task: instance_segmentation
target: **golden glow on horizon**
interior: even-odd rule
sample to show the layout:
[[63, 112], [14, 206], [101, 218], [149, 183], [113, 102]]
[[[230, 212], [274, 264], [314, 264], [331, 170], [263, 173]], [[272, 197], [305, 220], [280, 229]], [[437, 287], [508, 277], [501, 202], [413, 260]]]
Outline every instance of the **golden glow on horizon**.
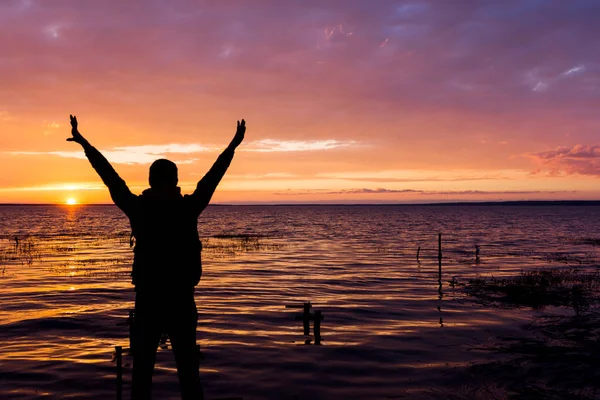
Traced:
[[74, 205], [78, 204], [77, 200], [74, 198], [71, 197], [67, 199], [66, 202], [67, 205]]

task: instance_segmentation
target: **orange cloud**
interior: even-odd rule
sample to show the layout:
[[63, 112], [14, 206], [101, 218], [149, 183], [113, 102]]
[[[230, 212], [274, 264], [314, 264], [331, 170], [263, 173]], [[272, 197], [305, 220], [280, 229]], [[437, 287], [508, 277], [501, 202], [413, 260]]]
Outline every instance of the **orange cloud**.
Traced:
[[571, 147], [559, 147], [554, 150], [525, 154], [530, 158], [547, 170], [553, 175], [558, 175], [562, 174], [571, 175], [577, 174], [584, 175], [600, 176], [600, 145], [584, 145], [578, 144]]

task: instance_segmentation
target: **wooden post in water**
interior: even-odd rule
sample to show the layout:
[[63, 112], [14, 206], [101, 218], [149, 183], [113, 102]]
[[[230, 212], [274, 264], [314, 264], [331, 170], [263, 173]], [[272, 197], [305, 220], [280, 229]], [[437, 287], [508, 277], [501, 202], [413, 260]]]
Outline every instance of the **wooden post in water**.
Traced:
[[440, 301], [443, 295], [442, 290], [442, 233], [439, 233], [438, 236], [438, 284], [439, 282], [438, 291], [440, 299]]
[[420, 263], [420, 254], [421, 246], [418, 246], [416, 260], [417, 258], [417, 262]]
[[315, 311], [314, 320], [314, 329], [315, 345], [320, 345], [322, 340], [321, 333], [321, 320], [323, 319], [322, 312], [322, 311], [318, 310], [320, 311]]
[[439, 272], [439, 276], [441, 280], [442, 270], [442, 233], [439, 233], [438, 236], [438, 256]]
[[442, 234], [438, 232], [438, 294], [440, 301], [444, 297], [444, 293], [442, 290]]
[[304, 303], [303, 310], [303, 321], [304, 335], [310, 335], [310, 314], [311, 304], [309, 301], [308, 303]]
[[117, 400], [122, 400], [122, 388], [123, 384], [122, 375], [122, 347], [120, 346], [115, 346], [116, 355], [117, 371], [117, 385], [116, 392], [117, 390], [116, 396]]
[[303, 320], [304, 335], [308, 336], [309, 334], [310, 336], [310, 311], [313, 305], [309, 302], [305, 302], [302, 306], [291, 305], [287, 305], [284, 307], [289, 308], [303, 308], [303, 314], [300, 316], [296, 316], [295, 319], [298, 320]]

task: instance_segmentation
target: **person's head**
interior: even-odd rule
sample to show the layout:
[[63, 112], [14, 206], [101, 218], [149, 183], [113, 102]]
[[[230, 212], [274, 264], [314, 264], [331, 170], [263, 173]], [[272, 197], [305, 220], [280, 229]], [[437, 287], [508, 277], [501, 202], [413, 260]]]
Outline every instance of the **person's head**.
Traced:
[[169, 160], [165, 159], [158, 159], [150, 166], [149, 175], [149, 183], [151, 188], [156, 189], [169, 189], [177, 186], [178, 180], [178, 172], [176, 164]]

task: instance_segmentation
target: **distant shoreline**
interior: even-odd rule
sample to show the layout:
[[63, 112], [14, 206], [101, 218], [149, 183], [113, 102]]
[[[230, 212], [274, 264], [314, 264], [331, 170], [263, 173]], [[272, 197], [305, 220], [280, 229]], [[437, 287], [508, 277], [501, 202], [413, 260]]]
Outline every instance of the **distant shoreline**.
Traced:
[[[327, 203], [218, 203], [208, 205], [213, 207], [228, 206], [251, 206], [270, 207], [293, 206], [396, 206], [600, 206], [600, 200], [525, 200], [521, 201], [456, 201], [423, 203]], [[29, 206], [55, 206], [70, 207], [93, 206], [108, 206], [112, 207], [116, 205], [109, 203], [95, 203], [71, 205], [56, 203], [0, 203], [0, 207]]]

